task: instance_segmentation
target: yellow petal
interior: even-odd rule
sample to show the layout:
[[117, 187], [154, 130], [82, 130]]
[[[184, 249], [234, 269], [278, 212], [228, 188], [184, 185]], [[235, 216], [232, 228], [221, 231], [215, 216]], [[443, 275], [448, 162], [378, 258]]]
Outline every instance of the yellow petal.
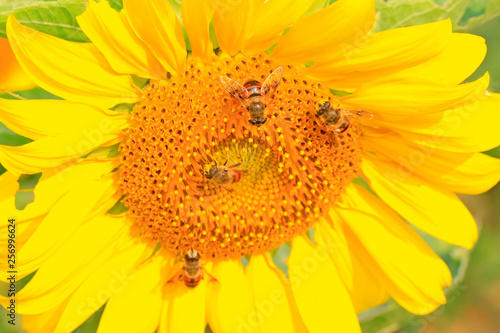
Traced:
[[386, 76], [409, 67], [414, 66], [433, 58], [444, 50], [452, 34], [451, 24], [449, 20], [421, 25], [389, 30], [364, 36], [356, 43], [351, 44], [347, 43], [329, 54], [327, 59], [316, 63], [304, 73], [315, 79], [326, 81], [333, 87], [348, 90], [356, 88], [366, 83]]
[[216, 278], [218, 282], [212, 282], [207, 288], [206, 304], [207, 318], [210, 326], [214, 332], [227, 332], [252, 331], [259, 328], [258, 318], [253, 306], [248, 285], [247, 278], [244, 273], [243, 266], [239, 260], [227, 260], [215, 263], [211, 274]]
[[483, 100], [462, 106], [458, 108], [438, 113], [405, 119], [399, 122], [385, 122], [383, 126], [391, 128], [410, 141], [426, 146], [457, 152], [466, 153], [485, 151], [492, 149], [500, 145], [500, 135], [498, 135], [498, 125], [500, 122], [500, 112], [497, 111], [500, 107], [500, 94], [492, 94]]
[[245, 271], [248, 281], [253, 301], [257, 314], [261, 333], [288, 332], [306, 332], [307, 330], [301, 319], [288, 281], [283, 272], [276, 267], [268, 255], [252, 255], [249, 263]]
[[340, 218], [336, 215], [335, 211], [331, 211], [329, 215], [332, 220], [333, 225], [330, 226], [329, 221], [323, 218], [315, 226], [314, 240], [318, 245], [326, 250], [330, 256], [344, 284], [349, 291], [353, 289], [353, 266], [352, 259], [347, 246], [347, 242], [338, 221]]
[[[181, 26], [169, 2], [161, 0], [142, 1], [130, 0], [124, 0], [123, 3], [126, 16], [136, 34], [148, 47], [149, 52], [154, 54], [165, 70], [175, 75], [180, 73], [183, 68], [187, 54]], [[154, 72], [159, 73], [163, 71], [159, 68], [151, 68]]]
[[[40, 314], [30, 315], [22, 315], [22, 326], [25, 332], [30, 332], [53, 333], [58, 321], [61, 316], [67, 302], [66, 301], [48, 311], [44, 312]], [[43, 326], [44, 331], [40, 331]]]
[[240, 50], [248, 34], [256, 13], [255, 7], [257, 1], [251, 0], [240, 0], [237, 5], [223, 1], [217, 2], [213, 19], [216, 36], [221, 50], [232, 56], [236, 55]]
[[148, 50], [146, 45], [136, 36], [127, 19], [125, 14], [125, 10], [118, 12], [110, 7], [109, 3], [105, 1], [96, 2], [91, 0], [85, 12], [81, 15], [77, 17], [78, 24], [93, 43], [102, 53], [105, 56], [113, 70], [122, 74], [134, 74], [143, 77], [159, 79], [166, 76], [166, 73], [159, 62], [152, 53]]
[[53, 136], [74, 131], [93, 123], [99, 122], [108, 115], [100, 109], [90, 105], [59, 100], [18, 100], [0, 99], [0, 121], [4, 124], [11, 130], [19, 134], [34, 140], [46, 136]]
[[469, 34], [453, 33], [446, 47], [442, 52], [431, 58], [427, 61], [412, 67], [405, 69], [391, 76], [405, 78], [418, 77], [431, 79], [435, 81], [451, 84], [457, 84], [462, 82], [468, 78], [479, 66], [483, 60], [486, 54], [486, 47], [485, 40], [479, 36]]
[[369, 30], [371, 29], [375, 22], [375, 1], [371, 0], [359, 0], [355, 1], [345, 0], [339, 0], [325, 8], [301, 20], [292, 26], [290, 30], [279, 40], [277, 45], [272, 54], [272, 57], [283, 62], [300, 63], [312, 61], [319, 61], [327, 59], [332, 51], [340, 47], [346, 43], [358, 43]]
[[[213, 49], [213, 45], [210, 39], [209, 32], [209, 26], [213, 16], [216, 6], [218, 5], [222, 5], [222, 1], [220, 4], [215, 0], [184, 0], [181, 2], [182, 8], [182, 15], [184, 26], [188, 34], [192, 49], [193, 56], [208, 59], [214, 54]], [[223, 5], [234, 6], [234, 4], [226, 1]]]
[[[489, 76], [487, 72], [482, 78], [470, 83], [457, 85], [451, 85], [426, 79], [414, 78], [409, 79], [395, 78], [389, 78], [373, 81], [361, 87], [352, 94], [341, 98], [341, 102], [354, 109], [365, 110], [375, 113], [377, 118], [384, 120], [387, 116], [407, 116], [427, 114], [448, 109], [461, 104], [470, 103], [482, 99], [489, 83]], [[394, 118], [387, 118], [389, 121]]]
[[331, 210], [329, 214], [333, 223], [332, 227], [326, 220], [317, 224], [315, 227], [314, 239], [317, 245], [326, 249], [332, 259], [347, 290], [348, 291], [356, 313], [360, 313], [366, 310], [386, 302], [389, 298], [389, 294], [383, 287], [372, 275], [363, 264], [361, 260], [350, 251], [345, 236], [342, 231], [341, 219], [335, 211]]
[[[84, 281], [91, 272], [109, 260], [114, 254], [114, 248], [119, 241], [124, 238], [129, 231], [129, 227], [125, 223], [124, 218], [117, 218], [105, 215], [87, 222], [76, 230], [72, 236], [65, 238], [65, 243], [51, 254], [40, 266], [32, 280], [16, 295], [20, 305], [19, 309], [20, 313], [32, 314], [41, 313], [61, 303]], [[96, 229], [101, 231], [96, 233]]]
[[296, 300], [299, 312], [309, 332], [361, 332], [353, 305], [334, 265], [325, 249], [314, 245], [304, 237], [300, 236], [293, 239], [291, 254], [287, 261], [291, 287]]
[[16, 58], [12, 50], [8, 40], [4, 38], [0, 38], [0, 53], [2, 56], [0, 63], [0, 90], [15, 91], [20, 90], [24, 90], [29, 89], [35, 86], [35, 84], [22, 68]]
[[[161, 291], [162, 285], [166, 282], [165, 275], [161, 273], [164, 266], [164, 260], [161, 256], [156, 256], [136, 269], [130, 276], [129, 283], [120, 293], [112, 295], [106, 305], [97, 331], [98, 333], [133, 332], [155, 332], [159, 324], [162, 302], [162, 293]], [[138, 311], [138, 300], [144, 307], [144, 311]]]
[[32, 174], [58, 167], [88, 153], [101, 146], [108, 146], [118, 142], [122, 137], [121, 129], [127, 125], [127, 115], [110, 116], [106, 115], [99, 120], [71, 132], [66, 132], [60, 135], [43, 137], [33, 142], [20, 146], [10, 146], [0, 145], [0, 162], [6, 169], [15, 174]]
[[[252, 2], [255, 4], [253, 13], [249, 12], [250, 20], [249, 25], [250, 33], [247, 39], [243, 41], [244, 45], [242, 52], [248, 55], [256, 55], [264, 52], [277, 42], [285, 30], [301, 18], [307, 10], [314, 2], [314, 0], [304, 0], [300, 1], [286, 0], [272, 0], [266, 1], [258, 0]], [[218, 8], [223, 6], [218, 5]]]
[[[15, 238], [16, 252], [19, 252], [23, 248], [24, 244], [28, 241], [31, 236], [41, 223], [44, 217], [37, 217], [26, 223], [19, 224], [15, 222], [15, 228], [16, 236]], [[0, 255], [4, 255], [4, 257], [7, 257], [9, 234], [6, 227], [5, 229], [0, 229], [0, 232], [4, 234], [3, 236], [0, 236]], [[3, 265], [0, 265], [0, 271], [8, 271], [7, 262]], [[7, 276], [2, 276], [4, 277], [0, 277], [0, 281], [6, 282]]]
[[359, 257], [369, 270], [399, 304], [409, 311], [418, 314], [427, 314], [446, 302], [442, 288], [451, 284], [451, 275], [446, 265], [428, 246], [409, 225], [396, 214], [385, 204], [367, 191], [355, 185], [350, 185], [347, 189], [344, 199], [337, 211], [342, 218], [345, 226], [344, 230], [351, 250]]
[[418, 228], [441, 240], [470, 249], [475, 243], [477, 239], [477, 227], [473, 217], [457, 196], [452, 191], [436, 188], [421, 179], [410, 176], [404, 179], [396, 179], [391, 176], [397, 174], [397, 169], [395, 165], [373, 159], [373, 161], [367, 160], [363, 163], [362, 168], [372, 189], [379, 197], [404, 218]]
[[356, 312], [356, 313], [360, 313], [387, 302], [391, 297], [385, 287], [374, 277], [372, 273], [364, 263], [362, 259], [358, 257], [357, 253], [352, 252], [353, 266], [353, 289], [349, 291], [350, 297]]
[[[107, 174], [118, 166], [118, 160], [112, 159], [108, 160], [85, 160], [77, 164], [58, 169], [56, 168], [42, 174], [34, 190], [34, 201], [26, 206], [22, 211], [15, 209], [13, 195], [4, 201], [0, 201], [0, 211], [5, 212], [16, 217], [16, 221], [17, 225], [21, 225], [26, 222], [30, 222], [32, 219], [43, 216], [65, 195], [70, 191], [74, 190], [78, 191], [80, 187], [89, 181], [98, 179]], [[8, 221], [0, 221], [0, 228], [6, 228]]]
[[112, 71], [107, 62], [95, 46], [89, 43], [79, 43], [66, 41], [50, 35], [45, 34], [19, 24], [11, 14], [7, 23], [7, 34], [17, 58], [23, 67], [39, 86], [67, 100], [87, 103], [103, 107], [109, 107], [122, 103], [135, 103], [140, 95], [140, 90], [135, 86], [129, 76], [118, 75]]
[[130, 240], [122, 247], [115, 247], [115, 252], [112, 257], [88, 276], [85, 280], [75, 291], [70, 297], [53, 332], [58, 333], [72, 332], [102, 306], [111, 296], [119, 294], [133, 281], [133, 275], [131, 272], [150, 255], [151, 251], [146, 251], [146, 246], [137, 241]]
[[373, 152], [380, 159], [397, 165], [397, 174], [390, 177], [402, 180], [414, 174], [428, 181], [429, 183], [454, 192], [470, 194], [478, 194], [486, 191], [498, 183], [500, 176], [500, 160], [481, 153], [458, 153], [446, 151], [413, 143], [396, 134], [388, 134], [380, 137], [370, 137], [365, 143], [367, 150]]
[[109, 176], [105, 176], [100, 180], [90, 181], [80, 187], [77, 191], [72, 191], [62, 198], [51, 210], [37, 229], [23, 247], [18, 251], [18, 256], [24, 259], [17, 264], [18, 277], [26, 276], [38, 268], [59, 247], [66, 242], [67, 238], [72, 235], [81, 224], [95, 217], [105, 214], [117, 201], [116, 188], [114, 188], [115, 180]]
[[[17, 223], [18, 217], [16, 213], [15, 202], [15, 195], [19, 188], [18, 177], [7, 171], [0, 175], [0, 188], [2, 189], [0, 192], [0, 210], [4, 217], [1, 225], [0, 226], [0, 256], [5, 258], [9, 255], [8, 250], [9, 234], [11, 234], [9, 231], [15, 230], [16, 234], [16, 249], [19, 250], [19, 237], [22, 231]], [[9, 263], [5, 259], [5, 263], [0, 263], [0, 268], [6, 268]], [[6, 282], [7, 275], [0, 276], [0, 281]]]
[[165, 291], [166, 298], [163, 304], [159, 329], [159, 333], [182, 333], [186, 332], [201, 333], [205, 331], [206, 324], [205, 313], [205, 304], [206, 286], [208, 277], [205, 276], [198, 286], [191, 289], [187, 287], [181, 282], [171, 283], [167, 284]]
[[[19, 177], [7, 171], [0, 175], [0, 187], [3, 189], [0, 193], [0, 205], [7, 201], [12, 201], [13, 197], [19, 188], [18, 178]], [[3, 209], [0, 211], [5, 212]]]

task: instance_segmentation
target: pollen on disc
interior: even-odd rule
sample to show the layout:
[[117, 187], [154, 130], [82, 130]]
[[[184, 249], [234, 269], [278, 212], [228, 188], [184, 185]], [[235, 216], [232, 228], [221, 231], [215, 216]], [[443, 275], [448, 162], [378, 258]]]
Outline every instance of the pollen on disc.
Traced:
[[[124, 201], [143, 236], [176, 251], [195, 249], [206, 258], [236, 258], [246, 254], [262, 253], [285, 243], [297, 235], [302, 234], [321, 218], [326, 216], [351, 180], [358, 175], [362, 151], [358, 126], [354, 123], [346, 132], [336, 135], [335, 141], [315, 114], [315, 101], [333, 98], [329, 91], [316, 82], [304, 79], [293, 66], [278, 65], [263, 56], [251, 58], [241, 56], [233, 58], [222, 56], [205, 63], [189, 58], [183, 75], [162, 80], [151, 81], [143, 90], [143, 98], [134, 108], [126, 138], [120, 146], [122, 161], [119, 171], [121, 192], [125, 195]], [[278, 88], [271, 97], [267, 110], [267, 122], [259, 128], [250, 124], [247, 111], [223, 87], [219, 78], [224, 75], [243, 84], [250, 77], [262, 82], [279, 66], [283, 67], [283, 78]], [[229, 166], [240, 164], [236, 169], [244, 174], [238, 182], [223, 187], [204, 174], [215, 164]]]

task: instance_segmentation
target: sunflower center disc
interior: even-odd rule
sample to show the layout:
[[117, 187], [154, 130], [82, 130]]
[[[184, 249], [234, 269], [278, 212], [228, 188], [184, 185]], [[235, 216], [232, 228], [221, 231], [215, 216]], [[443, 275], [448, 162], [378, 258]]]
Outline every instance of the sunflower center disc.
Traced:
[[[341, 195], [345, 186], [358, 174], [361, 160], [361, 149], [357, 127], [355, 123], [344, 133], [333, 136], [315, 114], [315, 101], [334, 97], [326, 89], [316, 82], [302, 78], [293, 66], [283, 67], [283, 78], [267, 107], [267, 122], [259, 128], [250, 124], [248, 112], [224, 89], [219, 76], [227, 76], [243, 84], [251, 77], [262, 82], [278, 67], [265, 57], [232, 57], [215, 57], [208, 64], [192, 59], [188, 60], [184, 74], [164, 80], [152, 81], [144, 90], [143, 100], [134, 107], [126, 140], [121, 144], [122, 162], [120, 169], [120, 187], [125, 197], [125, 204], [133, 215], [143, 235], [177, 252], [195, 249], [208, 259], [235, 258], [248, 254], [260, 253], [279, 246], [304, 232], [328, 212]], [[242, 174], [240, 182], [222, 186], [213, 179], [207, 179], [205, 172], [216, 163], [221, 166], [242, 163], [235, 169]]]

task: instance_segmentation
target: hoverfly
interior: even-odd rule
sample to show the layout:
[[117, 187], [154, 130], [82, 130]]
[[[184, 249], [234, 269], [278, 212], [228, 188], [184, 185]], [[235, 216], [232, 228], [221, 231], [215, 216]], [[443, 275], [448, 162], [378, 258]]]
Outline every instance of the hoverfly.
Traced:
[[279, 67], [272, 72], [262, 84], [257, 80], [253, 79], [247, 80], [243, 85], [225, 76], [221, 76], [220, 79], [225, 88], [231, 95], [239, 100], [241, 104], [249, 113], [249, 122], [253, 125], [259, 127], [264, 124], [267, 120], [265, 113], [269, 101], [272, 94], [277, 88], [281, 80], [283, 72], [283, 68]]
[[207, 171], [205, 173], [205, 178], [214, 180], [217, 184], [222, 185], [229, 185], [234, 184], [239, 182], [243, 176], [243, 174], [248, 170], [238, 170], [234, 168], [238, 167], [243, 163], [239, 163], [231, 166], [225, 167], [228, 161], [227, 159], [223, 166], [218, 166], [217, 162]]
[[184, 256], [184, 262], [183, 267], [166, 283], [172, 283], [176, 279], [183, 282], [189, 288], [193, 288], [199, 285], [199, 284], [203, 278], [204, 280], [203, 271], [211, 278], [211, 281], [218, 281], [214, 277], [209, 274], [203, 267], [200, 261], [201, 257], [199, 253], [195, 250], [191, 248]]
[[339, 134], [345, 132], [351, 125], [353, 119], [362, 118], [367, 119], [371, 119], [373, 116], [373, 114], [369, 112], [360, 110], [354, 110], [342, 108], [338, 106], [334, 108], [329, 101], [325, 101], [317, 103], [316, 110], [316, 116], [321, 118], [323, 122], [326, 126], [328, 130], [332, 131], [332, 135], [335, 134]]

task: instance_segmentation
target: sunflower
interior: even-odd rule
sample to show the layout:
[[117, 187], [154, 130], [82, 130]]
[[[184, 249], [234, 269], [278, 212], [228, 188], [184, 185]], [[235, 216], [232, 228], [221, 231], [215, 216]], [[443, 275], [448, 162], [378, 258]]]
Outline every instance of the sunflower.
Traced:
[[[21, 146], [0, 146], [0, 163], [8, 170], [1, 176], [2, 210], [17, 221], [17, 278], [36, 272], [30, 282], [15, 297], [25, 330], [36, 332], [71, 332], [103, 306], [98, 332], [204, 332], [207, 323], [214, 332], [360, 332], [356, 314], [392, 299], [415, 314], [427, 314], [446, 302], [443, 289], [452, 282], [448, 268], [410, 225], [447, 242], [471, 249], [478, 235], [474, 219], [454, 193], [480, 194], [495, 185], [500, 177], [500, 161], [480, 153], [500, 144], [498, 134], [500, 96], [488, 93], [488, 74], [474, 82], [462, 83], [480, 64], [487, 51], [482, 37], [452, 32], [449, 20], [374, 33], [375, 9], [374, 0], [339, 0], [318, 11], [308, 10], [315, 1], [254, 0], [228, 1], [184, 0], [178, 17], [169, 2], [124, 0], [118, 13], [105, 1], [91, 2], [77, 21], [92, 43], [69, 42], [25, 27], [9, 16], [6, 33], [18, 60], [38, 85], [65, 100], [0, 100], [0, 121], [14, 131], [34, 141]], [[243, 94], [227, 92], [220, 77], [257, 88], [276, 70], [283, 72], [267, 94], [256, 95], [267, 103], [263, 126], [251, 125]], [[19, 175], [40, 173], [34, 201], [21, 211], [14, 207]], [[284, 269], [277, 268], [274, 252], [287, 250], [289, 243], [291, 250]], [[188, 275], [187, 263], [198, 263], [195, 280]], [[222, 172], [227, 181], [208, 177], [211, 172]], [[320, 109], [327, 110], [334, 120], [320, 116]], [[2, 280], [9, 269], [2, 261]], [[1, 250], [6, 249], [6, 236], [2, 236]], [[8, 223], [4, 217], [0, 223], [4, 232]]]

